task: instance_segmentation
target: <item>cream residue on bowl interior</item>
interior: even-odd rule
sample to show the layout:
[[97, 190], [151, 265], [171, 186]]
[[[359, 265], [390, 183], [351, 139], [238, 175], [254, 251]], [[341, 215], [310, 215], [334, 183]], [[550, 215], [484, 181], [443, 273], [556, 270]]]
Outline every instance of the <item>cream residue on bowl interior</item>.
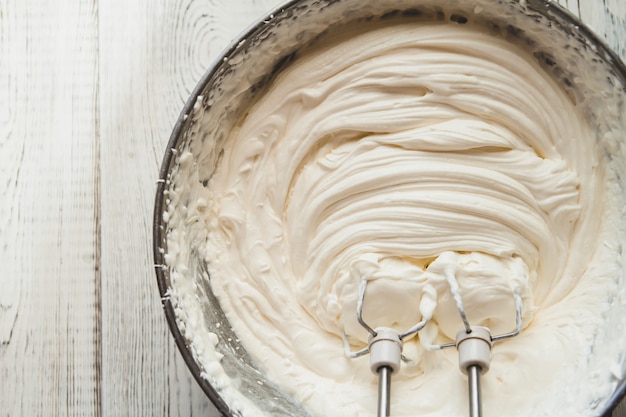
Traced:
[[[618, 284], [614, 252], [620, 243], [614, 223], [621, 206], [606, 185], [612, 178], [592, 129], [572, 98], [525, 52], [504, 40], [467, 26], [452, 24], [398, 24], [375, 29], [314, 50], [286, 67], [230, 133], [210, 182], [192, 181], [186, 186], [192, 201], [170, 226], [168, 264], [180, 275], [190, 255], [179, 242], [182, 236], [206, 259], [212, 286], [231, 325], [254, 360], [274, 380], [316, 416], [374, 416], [377, 378], [370, 372], [367, 357], [351, 360], [344, 354], [344, 335], [354, 351], [366, 346], [367, 334], [356, 322], [356, 302], [360, 280], [369, 280], [363, 317], [374, 325], [406, 329], [427, 315], [433, 315], [427, 327], [403, 346], [407, 360], [393, 380], [392, 405], [393, 416], [464, 416], [467, 405], [466, 380], [459, 370], [455, 350], [429, 351], [431, 344], [450, 342], [462, 325], [449, 288], [450, 276], [457, 282], [471, 324], [489, 326], [496, 335], [515, 328], [514, 291], [523, 297], [523, 334], [494, 346], [491, 369], [483, 378], [484, 408], [511, 417], [551, 415], [588, 416], [611, 392], [624, 367], [619, 346], [598, 360], [598, 337]], [[192, 329], [207, 369], [216, 367], [209, 329]], [[182, 154], [179, 177], [196, 178], [193, 154]]]

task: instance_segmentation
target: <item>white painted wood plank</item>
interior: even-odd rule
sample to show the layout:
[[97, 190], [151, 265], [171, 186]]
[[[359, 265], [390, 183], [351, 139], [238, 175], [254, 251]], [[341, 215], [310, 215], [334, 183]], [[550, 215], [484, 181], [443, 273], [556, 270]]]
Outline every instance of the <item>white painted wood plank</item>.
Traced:
[[100, 3], [101, 105], [102, 258], [102, 408], [104, 416], [136, 416], [157, 415], [180, 416], [218, 416], [216, 412], [190, 375], [167, 329], [158, 294], [152, 259], [151, 219], [159, 168], [171, 130], [192, 89], [218, 53], [246, 26], [269, 7], [268, 3], [245, 1], [236, 2], [195, 0], [163, 1], [133, 1], [115, 0]]
[[1, 1], [0, 7], [0, 257], [3, 265], [0, 281], [0, 414], [6, 416], [99, 416], [98, 373], [98, 290], [96, 268], [96, 191], [97, 125], [95, 116], [97, 109], [97, 14], [93, 4], [72, 2], [15, 2]]

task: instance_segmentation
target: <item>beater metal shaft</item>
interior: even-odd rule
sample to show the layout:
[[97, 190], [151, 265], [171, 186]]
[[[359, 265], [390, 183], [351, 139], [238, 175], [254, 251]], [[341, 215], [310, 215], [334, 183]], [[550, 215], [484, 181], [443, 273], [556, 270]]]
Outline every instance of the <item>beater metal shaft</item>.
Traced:
[[480, 380], [481, 368], [477, 365], [473, 365], [468, 367], [468, 375], [469, 397], [469, 417], [481, 417], [482, 415], [481, 397], [480, 390]]
[[378, 417], [386, 417], [390, 416], [390, 406], [391, 384], [391, 375], [393, 371], [391, 367], [387, 366], [381, 366], [378, 370], [379, 377], [378, 396]]

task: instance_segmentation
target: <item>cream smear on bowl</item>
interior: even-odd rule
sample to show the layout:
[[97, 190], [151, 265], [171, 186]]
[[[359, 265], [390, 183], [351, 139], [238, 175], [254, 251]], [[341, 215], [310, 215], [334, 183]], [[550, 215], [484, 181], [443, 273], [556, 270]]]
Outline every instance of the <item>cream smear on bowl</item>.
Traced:
[[[602, 133], [590, 120], [584, 91], [564, 88], [526, 51], [481, 28], [453, 23], [397, 23], [374, 26], [316, 46], [284, 67], [221, 140], [221, 146], [182, 148], [168, 194], [166, 261], [172, 277], [171, 294], [184, 334], [209, 380], [235, 412], [245, 416], [266, 415], [241, 391], [241, 382], [222, 368], [218, 331], [206, 327], [202, 310], [192, 306], [198, 295], [197, 269], [189, 267], [196, 257], [206, 264], [211, 289], [238, 339], [265, 377], [315, 416], [371, 416], [376, 410], [376, 378], [370, 371], [367, 358], [349, 359], [344, 352], [344, 338], [354, 351], [367, 345], [367, 334], [356, 322], [357, 293], [361, 279], [369, 280], [364, 316], [373, 325], [406, 329], [427, 315], [431, 318], [425, 329], [404, 344], [405, 362], [393, 381], [392, 404], [393, 416], [455, 416], [467, 413], [466, 377], [459, 371], [455, 350], [431, 351], [429, 345], [450, 342], [462, 325], [449, 287], [450, 275], [458, 284], [469, 320], [501, 334], [515, 328], [514, 292], [522, 296], [524, 329], [520, 335], [493, 347], [491, 370], [483, 376], [483, 398], [487, 415], [527, 416], [558, 415], [573, 417], [596, 415], [624, 374], [624, 349], [614, 330], [624, 326], [624, 290], [621, 260], [624, 164], [606, 155], [621, 155], [621, 132]], [[206, 176], [206, 153], [215, 161], [214, 172]]]

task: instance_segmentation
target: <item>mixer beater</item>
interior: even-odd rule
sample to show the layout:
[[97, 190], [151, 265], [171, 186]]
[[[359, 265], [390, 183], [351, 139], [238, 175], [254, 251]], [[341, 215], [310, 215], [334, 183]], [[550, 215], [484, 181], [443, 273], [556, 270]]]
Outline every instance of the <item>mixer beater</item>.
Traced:
[[[453, 274], [445, 274], [463, 325], [456, 335], [455, 342], [444, 344], [428, 346], [428, 350], [435, 350], [456, 347], [459, 355], [459, 368], [468, 378], [469, 404], [469, 417], [482, 417], [482, 410], [480, 384], [480, 377], [490, 369], [491, 350], [494, 343], [519, 335], [522, 329], [522, 298], [517, 289], [512, 291], [515, 304], [516, 328], [511, 332], [493, 336], [488, 327], [471, 325], [467, 317], [457, 281]], [[370, 354], [370, 370], [379, 377], [378, 388], [378, 417], [390, 417], [391, 375], [400, 370], [401, 360], [406, 360], [402, 355], [403, 341], [415, 335], [424, 328], [433, 315], [426, 313], [419, 322], [409, 329], [403, 332], [387, 327], [372, 328], [363, 318], [363, 307], [368, 280], [363, 278], [360, 284], [357, 305], [357, 321], [369, 334], [367, 347], [356, 352], [351, 352], [347, 336], [344, 335], [344, 343], [347, 356], [351, 358], [355, 358]]]
[[403, 340], [409, 338], [417, 333], [427, 324], [430, 317], [423, 317], [422, 320], [409, 329], [402, 333], [392, 328], [386, 327], [378, 327], [374, 329], [365, 322], [362, 315], [366, 289], [368, 280], [363, 279], [360, 284], [357, 305], [357, 320], [362, 327], [369, 333], [368, 342], [368, 347], [356, 352], [351, 352], [347, 337], [344, 334], [344, 342], [347, 355], [352, 358], [356, 358], [364, 355], [370, 353], [370, 368], [372, 372], [379, 375], [378, 396], [378, 416], [390, 416], [391, 377], [392, 373], [399, 371], [402, 357]]

